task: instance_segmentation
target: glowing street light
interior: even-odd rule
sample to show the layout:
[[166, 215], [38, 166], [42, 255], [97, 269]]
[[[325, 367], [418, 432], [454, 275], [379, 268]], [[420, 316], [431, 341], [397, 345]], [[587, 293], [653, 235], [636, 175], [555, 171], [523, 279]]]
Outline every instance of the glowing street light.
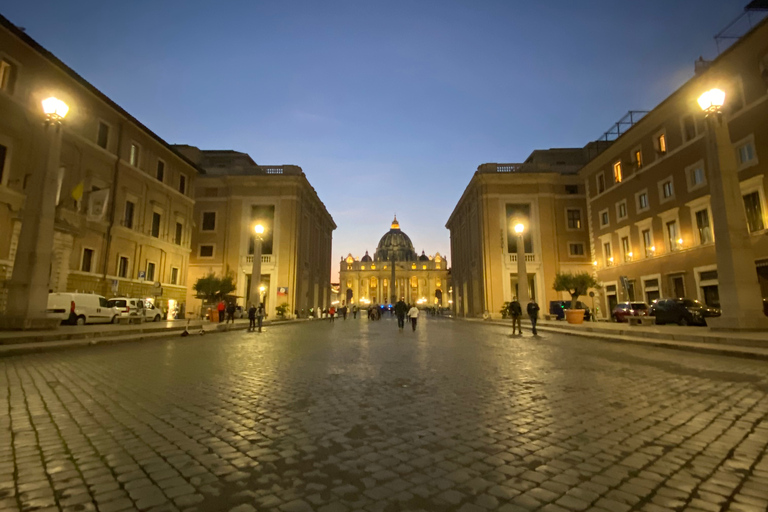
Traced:
[[707, 165], [709, 172], [709, 184], [718, 277], [718, 290], [722, 312], [720, 317], [708, 319], [708, 324], [715, 328], [740, 329], [759, 329], [768, 328], [768, 319], [762, 314], [762, 297], [756, 271], [744, 205], [739, 183], [737, 162], [732, 146], [728, 123], [723, 121], [722, 110], [726, 95], [721, 89], [709, 89], [698, 98], [698, 103], [705, 115], [707, 128]]
[[260, 285], [261, 277], [261, 268], [263, 233], [264, 235], [265, 229], [263, 224], [257, 222], [253, 227], [254, 235], [254, 250], [253, 254], [250, 290], [249, 296], [251, 301], [259, 301], [259, 303], [263, 302], [264, 285]]
[[514, 231], [517, 235], [517, 282], [518, 285], [517, 298], [524, 309], [529, 300], [528, 293], [528, 282], [525, 255], [525, 243], [524, 236], [526, 229], [526, 224], [518, 220], [513, 227]]
[[55, 229], [54, 224], [62, 139], [61, 124], [69, 109], [66, 103], [54, 97], [50, 97], [42, 101], [42, 110], [45, 115], [45, 143], [36, 148], [47, 153], [45, 166], [33, 170], [31, 175], [22, 216], [22, 222], [12, 274], [8, 287], [10, 300], [5, 314], [0, 320], [0, 326], [12, 329], [28, 329], [55, 328], [60, 322], [56, 319], [48, 319], [47, 314], [48, 294], [49, 288]]

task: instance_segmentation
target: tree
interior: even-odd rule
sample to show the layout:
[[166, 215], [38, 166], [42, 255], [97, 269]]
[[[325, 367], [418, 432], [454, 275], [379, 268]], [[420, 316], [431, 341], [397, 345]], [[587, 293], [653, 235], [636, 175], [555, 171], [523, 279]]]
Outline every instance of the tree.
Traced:
[[586, 294], [589, 288], [600, 288], [600, 285], [591, 274], [584, 272], [574, 274], [569, 272], [563, 273], [558, 272], [555, 278], [553, 287], [555, 291], [564, 291], [570, 293], [572, 300], [571, 305], [571, 309], [576, 309], [576, 305], [578, 297]]
[[236, 288], [233, 275], [228, 275], [221, 277], [216, 276], [213, 272], [206, 276], [198, 279], [193, 288], [196, 293], [196, 297], [202, 299], [204, 304], [211, 304], [226, 297], [232, 293]]

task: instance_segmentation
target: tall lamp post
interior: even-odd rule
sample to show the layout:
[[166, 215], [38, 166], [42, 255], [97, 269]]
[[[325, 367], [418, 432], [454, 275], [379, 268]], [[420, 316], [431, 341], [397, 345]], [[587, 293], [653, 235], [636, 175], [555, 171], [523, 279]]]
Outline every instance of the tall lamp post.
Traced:
[[22, 219], [22, 224], [11, 279], [9, 285], [9, 300], [5, 318], [0, 321], [5, 328], [26, 329], [55, 328], [61, 320], [47, 318], [47, 306], [53, 247], [56, 199], [62, 139], [62, 123], [70, 108], [65, 103], [53, 96], [42, 101], [42, 106], [45, 117], [44, 128], [47, 141], [47, 154], [45, 168], [31, 174]]
[[718, 290], [723, 314], [719, 317], [706, 319], [709, 325], [716, 328], [733, 329], [757, 329], [768, 328], [768, 320], [762, 312], [762, 298], [757, 277], [745, 212], [739, 183], [737, 162], [731, 142], [728, 124], [723, 120], [722, 109], [726, 94], [718, 88], [704, 92], [697, 100], [706, 117], [707, 135], [707, 163], [709, 170], [711, 203], [719, 286]]
[[259, 223], [254, 226], [254, 230], [255, 234], [254, 239], [254, 249], [252, 265], [252, 269], [249, 298], [252, 302], [257, 301], [257, 307], [261, 301], [261, 288], [260, 284], [261, 278], [261, 263], [263, 235], [265, 230], [264, 226]]
[[526, 228], [525, 224], [522, 222], [517, 222], [514, 226], [514, 230], [517, 235], [517, 264], [518, 270], [517, 275], [518, 289], [517, 298], [524, 309], [529, 300], [528, 293], [528, 282], [525, 255], [525, 244], [524, 235]]

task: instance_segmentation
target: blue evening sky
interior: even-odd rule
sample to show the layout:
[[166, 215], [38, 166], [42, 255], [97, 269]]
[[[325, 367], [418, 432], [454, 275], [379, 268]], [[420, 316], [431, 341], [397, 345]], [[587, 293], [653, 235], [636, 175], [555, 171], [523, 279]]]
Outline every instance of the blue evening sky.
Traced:
[[339, 227], [334, 233], [332, 279], [337, 280], [338, 260], [349, 252], [360, 258], [366, 249], [372, 253], [396, 211], [403, 230], [410, 236], [418, 252], [449, 254], [449, 234], [444, 225], [478, 165], [487, 162], [522, 162], [534, 148], [581, 146], [597, 138], [630, 109], [651, 109], [692, 75], [694, 59], [717, 55], [713, 36], [739, 14], [748, 0], [411, 1], [179, 1], [165, 0], [139, 1], [28, 0], [3, 3], [0, 12], [168, 142], [192, 144], [205, 149], [232, 149], [249, 153], [258, 164], [293, 164], [301, 166]]

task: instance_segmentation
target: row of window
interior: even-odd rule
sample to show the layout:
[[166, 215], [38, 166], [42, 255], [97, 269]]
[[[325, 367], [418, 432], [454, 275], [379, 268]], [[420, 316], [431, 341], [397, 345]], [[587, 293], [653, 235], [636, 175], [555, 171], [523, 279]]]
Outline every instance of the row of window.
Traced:
[[[84, 272], [91, 272], [95, 271], [95, 250], [90, 248], [84, 248], [82, 252], [80, 270]], [[154, 262], [147, 261], [145, 271], [138, 271], [136, 278], [153, 282], [155, 281], [156, 265]], [[122, 278], [129, 278], [129, 258], [121, 255], [118, 260], [117, 273], [117, 277]], [[170, 284], [175, 285], [179, 284], [179, 268], [171, 267]]]
[[[712, 227], [711, 214], [708, 206], [701, 206], [692, 209], [692, 220], [695, 227], [693, 241], [693, 245], [702, 245], [714, 242]], [[765, 229], [762, 201], [758, 190], [743, 195], [744, 204], [748, 228], [751, 234]], [[663, 219], [664, 239], [665, 247], [668, 252], [673, 252], [684, 248], [684, 241], [681, 236], [677, 218]], [[639, 228], [642, 256], [646, 258], [652, 257], [660, 253], [655, 244], [650, 219], [642, 225], [644, 226]], [[634, 260], [637, 256], [632, 249], [628, 229], [620, 238], [622, 261], [626, 263]], [[612, 266], [616, 263], [613, 254], [612, 241], [604, 241], [603, 246], [603, 256], [605, 266]]]
[[[129, 229], [133, 229], [134, 225], [135, 209], [135, 203], [129, 200], [125, 202], [125, 207], [122, 225]], [[162, 217], [161, 213], [157, 212], [153, 212], [149, 236], [160, 238], [161, 231]], [[175, 223], [174, 243], [177, 245], [182, 245], [183, 241], [183, 225], [180, 221]]]
[[[134, 167], [138, 168], [140, 163], [141, 151], [141, 147], [137, 142], [132, 142], [130, 146], [129, 159], [129, 163]], [[99, 122], [99, 132], [97, 144], [101, 147], [106, 149], [108, 142], [109, 126], [103, 122]], [[166, 165], [164, 161], [158, 158], [155, 171], [155, 177], [160, 183], [165, 183], [165, 171]], [[187, 177], [184, 173], [179, 173], [177, 185], [177, 190], [182, 194], [186, 195], [187, 191]]]
[[[753, 136], [751, 135], [733, 145], [735, 150], [739, 167], [739, 170], [757, 163], [757, 158], [755, 149]], [[613, 170], [614, 184], [620, 184], [626, 177], [622, 161], [620, 160], [613, 164]], [[639, 149], [633, 150], [631, 165], [635, 170], [639, 170], [643, 165], [642, 151]], [[655, 147], [663, 149], [657, 149], [657, 153], [661, 155], [666, 154], [667, 144], [665, 134], [659, 134], [655, 140]], [[604, 172], [599, 172], [596, 176], [596, 189], [598, 195], [606, 191], [606, 182]], [[700, 164], [696, 169], [697, 175], [693, 185], [699, 185], [703, 184], [705, 180], [703, 164]], [[688, 175], [689, 185], [692, 178]]]

